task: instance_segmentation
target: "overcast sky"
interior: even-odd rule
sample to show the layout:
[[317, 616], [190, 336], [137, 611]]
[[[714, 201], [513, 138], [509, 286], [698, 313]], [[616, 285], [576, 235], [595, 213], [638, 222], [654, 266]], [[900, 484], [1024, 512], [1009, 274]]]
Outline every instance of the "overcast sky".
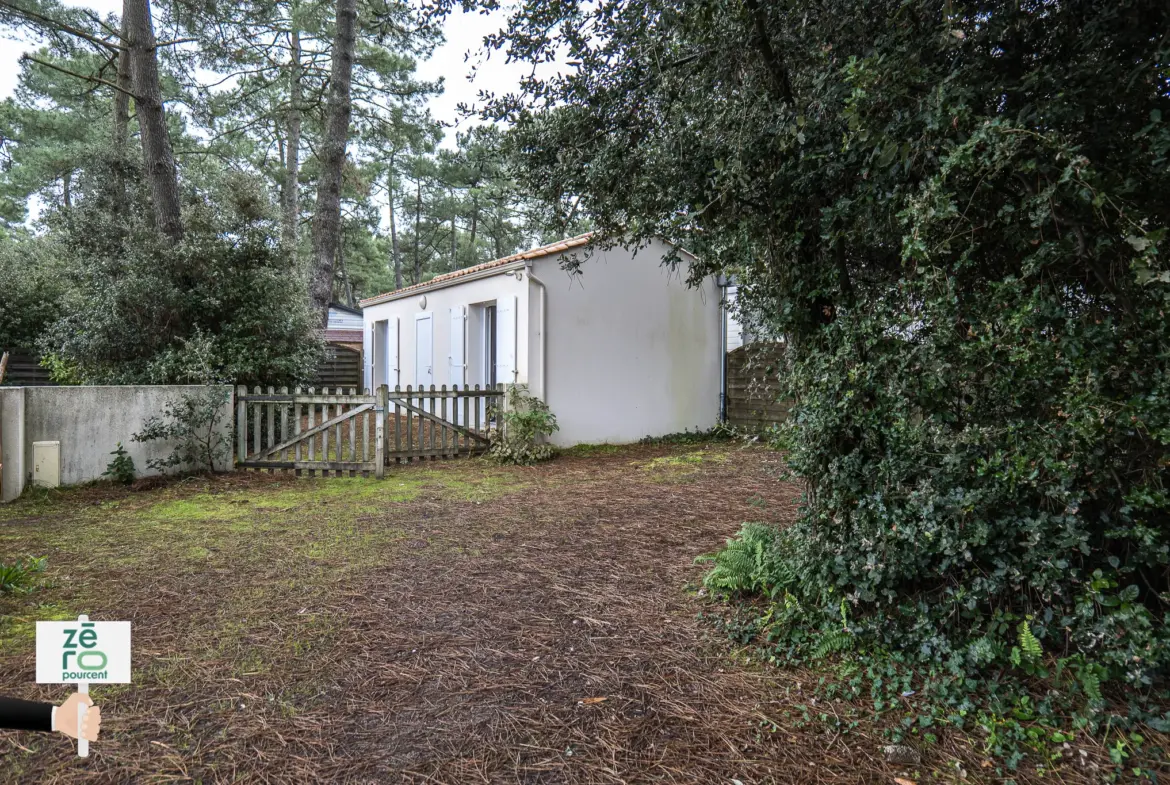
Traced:
[[[444, 31], [448, 41], [427, 61], [419, 64], [418, 73], [421, 78], [429, 80], [445, 77], [445, 92], [430, 101], [431, 112], [435, 118], [446, 123], [459, 122], [456, 106], [461, 102], [474, 104], [480, 88], [501, 93], [515, 89], [527, 66], [521, 64], [505, 64], [501, 53], [494, 52], [489, 60], [482, 45], [483, 36], [498, 29], [503, 21], [501, 13], [490, 17], [458, 11], [446, 20]], [[15, 88], [19, 70], [19, 59], [22, 53], [35, 48], [35, 42], [26, 45], [8, 40], [0, 40], [0, 99], [10, 96]], [[102, 14], [121, 11], [121, 0], [87, 0], [83, 2], [64, 0], [65, 5], [90, 7]], [[445, 145], [454, 144], [454, 131], [448, 130]], [[475, 64], [480, 65], [472, 82], [467, 78]]]

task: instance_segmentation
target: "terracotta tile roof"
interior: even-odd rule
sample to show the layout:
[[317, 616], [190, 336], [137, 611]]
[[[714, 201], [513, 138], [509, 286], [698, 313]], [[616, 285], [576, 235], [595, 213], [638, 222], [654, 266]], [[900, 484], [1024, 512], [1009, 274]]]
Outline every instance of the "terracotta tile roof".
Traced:
[[364, 307], [377, 304], [411, 292], [428, 290], [432, 288], [441, 288], [460, 278], [493, 268], [550, 255], [588, 244], [593, 236], [593, 231], [578, 236], [562, 240], [478, 265], [442, 274], [428, 281], [374, 296], [360, 301], [359, 306]]
[[327, 329], [325, 332], [325, 339], [328, 342], [345, 343], [363, 343], [363, 331], [360, 329]]

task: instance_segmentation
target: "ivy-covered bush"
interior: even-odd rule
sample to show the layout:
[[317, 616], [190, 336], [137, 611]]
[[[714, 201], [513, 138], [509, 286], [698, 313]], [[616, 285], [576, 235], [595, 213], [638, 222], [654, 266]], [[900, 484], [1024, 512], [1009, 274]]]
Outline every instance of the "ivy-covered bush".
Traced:
[[1170, 671], [1170, 269], [1166, 229], [1170, 224], [1170, 6], [1149, 0], [1108, 3], [947, 3], [859, 0], [801, 3], [582, 3], [527, 0], [513, 16], [508, 46], [514, 57], [536, 61], [566, 40], [579, 67], [528, 85], [529, 104], [511, 98], [494, 104], [495, 115], [518, 121], [513, 140], [532, 189], [551, 200], [570, 200], [616, 243], [666, 236], [694, 253], [689, 278], [735, 272], [749, 333], [788, 338], [779, 394], [795, 401], [785, 439], [791, 466], [807, 485], [806, 502], [777, 559], [776, 605], [760, 635], [785, 656], [812, 656], [826, 630], [855, 647], [927, 672], [946, 672], [967, 692], [1007, 672], [1027, 676], [1056, 661], [1123, 687], [1136, 703], [1153, 696]]
[[555, 448], [545, 439], [559, 429], [555, 416], [544, 401], [529, 394], [525, 385], [515, 384], [508, 387], [506, 405], [493, 409], [492, 414], [497, 420], [497, 430], [492, 439], [489, 449], [489, 457], [500, 464], [529, 465], [550, 459], [555, 455]]

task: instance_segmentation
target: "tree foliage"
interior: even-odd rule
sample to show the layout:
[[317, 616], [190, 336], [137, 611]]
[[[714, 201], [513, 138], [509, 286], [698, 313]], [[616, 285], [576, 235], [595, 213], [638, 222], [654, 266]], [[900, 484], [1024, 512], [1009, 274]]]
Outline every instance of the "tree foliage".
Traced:
[[[438, 150], [443, 131], [423, 105], [442, 86], [415, 78], [416, 58], [427, 56], [442, 36], [406, 2], [356, 2], [350, 88], [327, 102], [337, 45], [336, 3], [307, 0], [260, 0], [243, 4], [191, 3], [181, 0], [129, 1], [130, 15], [104, 17], [50, 0], [0, 0], [0, 27], [15, 38], [33, 37], [45, 46], [23, 59], [16, 95], [0, 104], [0, 215], [8, 230], [0, 241], [0, 279], [6, 298], [0, 313], [0, 348], [42, 349], [44, 362], [62, 382], [181, 381], [203, 376], [265, 384], [306, 379], [311, 373], [324, 302], [356, 300], [521, 249], [541, 238], [501, 161], [500, 134], [487, 127], [459, 136], [454, 149]], [[306, 321], [297, 296], [306, 301], [315, 276], [317, 320]], [[327, 115], [349, 106], [351, 123], [327, 123]], [[329, 217], [312, 228], [310, 218], [323, 205]], [[313, 198], [323, 185], [329, 205]]]
[[108, 212], [108, 178], [95, 166], [83, 182], [87, 190], [76, 208], [52, 217], [46, 241], [69, 250], [64, 313], [41, 334], [40, 347], [76, 379], [86, 383], [199, 383], [218, 381], [257, 384], [295, 383], [312, 377], [322, 346], [297, 271], [289, 271], [279, 251], [276, 207], [254, 181], [229, 172], [207, 171], [200, 188], [189, 193], [184, 213], [187, 232], [181, 242], [173, 245], [153, 229], [147, 206], [148, 194], [142, 186], [130, 192], [126, 210], [115, 221]]
[[524, 183], [551, 202], [575, 199], [609, 236], [635, 242], [660, 234], [699, 254], [690, 277], [733, 271], [757, 331], [786, 335], [790, 346], [779, 381], [793, 398], [791, 464], [807, 483], [807, 502], [782, 559], [795, 575], [789, 629], [839, 629], [844, 598], [860, 640], [963, 673], [1007, 665], [1023, 618], [1045, 652], [1091, 657], [1114, 679], [1147, 686], [1170, 667], [1170, 499], [1167, 495], [1170, 406], [1167, 357], [1170, 272], [1165, 260], [1170, 178], [1170, 8], [1143, 0], [1111, 3], [735, 2], [628, 0], [583, 4], [527, 0], [494, 44], [533, 63], [557, 53], [577, 66], [494, 102], [488, 114], [517, 122], [514, 142], [525, 163]]

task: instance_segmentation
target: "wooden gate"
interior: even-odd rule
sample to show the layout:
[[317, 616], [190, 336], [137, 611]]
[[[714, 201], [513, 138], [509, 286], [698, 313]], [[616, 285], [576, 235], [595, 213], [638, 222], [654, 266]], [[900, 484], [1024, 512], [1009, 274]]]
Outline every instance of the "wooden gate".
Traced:
[[346, 393], [338, 387], [331, 395], [327, 388], [318, 393], [315, 388], [277, 391], [271, 386], [265, 394], [258, 386], [251, 395], [244, 386], [239, 386], [237, 396], [237, 465], [242, 468], [294, 470], [299, 476], [302, 472], [353, 476], [357, 474], [382, 476], [385, 463], [383, 452], [383, 433], [386, 390], [382, 387], [375, 396], [352, 388]]
[[376, 393], [323, 389], [293, 390], [257, 387], [250, 393], [244, 385], [237, 390], [236, 448], [238, 468], [261, 470], [293, 470], [298, 474], [383, 476], [385, 464], [476, 455], [486, 452], [498, 425], [494, 410], [503, 402], [504, 388], [430, 387], [379, 387]]
[[493, 410], [503, 402], [503, 387], [481, 389], [479, 385], [473, 387], [421, 386], [414, 388], [408, 385], [404, 389], [399, 386], [388, 392], [385, 433], [386, 445], [384, 450], [387, 461], [406, 462], [417, 460], [477, 455], [486, 451], [497, 425]]

